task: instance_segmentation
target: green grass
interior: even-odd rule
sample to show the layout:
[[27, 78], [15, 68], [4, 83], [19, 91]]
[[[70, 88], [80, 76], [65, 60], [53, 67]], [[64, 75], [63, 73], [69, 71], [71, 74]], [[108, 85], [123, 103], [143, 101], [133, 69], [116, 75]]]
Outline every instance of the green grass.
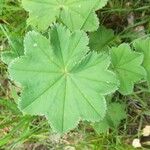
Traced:
[[[117, 129], [110, 130], [109, 132], [105, 133], [99, 135], [94, 131], [89, 123], [85, 122], [81, 122], [79, 126], [73, 131], [63, 136], [57, 135], [52, 132], [50, 127], [48, 123], [44, 117], [31, 116], [23, 115], [16, 106], [18, 94], [18, 88], [8, 79], [7, 66], [0, 60], [0, 149], [9, 150], [13, 149], [18, 150], [24, 150], [25, 147], [30, 150], [35, 149], [56, 149], [60, 150], [64, 149], [68, 145], [74, 147], [78, 150], [125, 150], [132, 150], [134, 149], [131, 144], [133, 139], [141, 136], [141, 131], [144, 126], [150, 124], [150, 94], [145, 84], [139, 84], [135, 87], [135, 91], [132, 95], [128, 96], [122, 96], [118, 93], [112, 96], [111, 101], [118, 101], [126, 103], [126, 110], [128, 114], [127, 118], [120, 125]], [[146, 35], [135, 29], [139, 27], [143, 27], [145, 32], [148, 36], [150, 33], [150, 0], [130, 0], [130, 4], [126, 4], [129, 2], [126, 0], [110, 0], [108, 4], [102, 11], [98, 11], [97, 13], [99, 16], [101, 23], [107, 27], [111, 28], [115, 31], [116, 35], [116, 45], [123, 42], [130, 42], [136, 38]], [[21, 7], [19, 1], [15, 0], [6, 0], [0, 1], [4, 5], [0, 5], [0, 16], [0, 20], [1, 26], [0, 35], [1, 51], [10, 50], [13, 46], [9, 37], [16, 34], [22, 36], [23, 36], [28, 29], [26, 26], [26, 22], [27, 14]], [[134, 24], [128, 24], [127, 18], [131, 12], [134, 16]]]

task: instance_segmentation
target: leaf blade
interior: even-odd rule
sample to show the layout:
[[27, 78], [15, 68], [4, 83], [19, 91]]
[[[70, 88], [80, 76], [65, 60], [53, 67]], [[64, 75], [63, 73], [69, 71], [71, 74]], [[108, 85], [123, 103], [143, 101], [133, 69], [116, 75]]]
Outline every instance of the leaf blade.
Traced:
[[[88, 44], [87, 35], [81, 31], [76, 31], [72, 33], [61, 25], [57, 25], [53, 27], [50, 33], [54, 39], [48, 39], [38, 33], [34, 31], [27, 33], [24, 42], [25, 51], [25, 55], [20, 58], [16, 59], [9, 67], [9, 71], [11, 78], [20, 83], [23, 89], [20, 100], [19, 105], [20, 109], [26, 114], [37, 115], [44, 115], [48, 120], [50, 124], [54, 131], [63, 133], [68, 131], [74, 128], [78, 124], [79, 120], [87, 120], [92, 122], [101, 120], [105, 116], [106, 108], [105, 95], [113, 92], [117, 89], [118, 81], [116, 78], [115, 74], [108, 70], [110, 63], [109, 57], [105, 54], [99, 54], [93, 53], [86, 55], [89, 50], [87, 46]], [[67, 38], [66, 43], [59, 39], [65, 36]], [[97, 82], [93, 81], [94, 79], [98, 80], [100, 76], [103, 82]], [[113, 84], [109, 83], [105, 86], [107, 80], [111, 81]], [[71, 50], [72, 55], [65, 56]], [[80, 79], [81, 74], [84, 78]], [[77, 47], [74, 45], [74, 43], [77, 43]], [[70, 48], [72, 44], [73, 48], [71, 49]], [[72, 60], [76, 62], [77, 63], [73, 63]], [[79, 57], [73, 57], [77, 55]], [[63, 58], [61, 60], [57, 58]], [[87, 79], [89, 75], [90, 79]], [[85, 43], [83, 41], [86, 39]], [[80, 42], [76, 42], [80, 40]], [[83, 51], [83, 55], [81, 55]]]
[[143, 78], [145, 77], [145, 71], [143, 67], [141, 65], [143, 60], [143, 56], [141, 53], [133, 52], [131, 50], [130, 46], [127, 44], [121, 44], [120, 46], [115, 48], [115, 47], [111, 49], [110, 54], [111, 52], [112, 64], [114, 69], [120, 81], [120, 86], [119, 90], [123, 95], [127, 95], [132, 93], [134, 85], [134, 83], [138, 82], [139, 81]]
[[22, 4], [25, 10], [29, 12], [28, 24], [38, 28], [41, 30], [45, 30], [46, 29], [54, 22], [58, 19], [60, 19], [70, 30], [74, 31], [80, 29], [84, 30], [85, 31], [93, 31], [97, 29], [98, 27], [98, 19], [95, 13], [95, 11], [101, 8], [106, 5], [108, 0], [79, 0], [66, 0], [68, 1], [58, 0], [60, 1], [54, 0], [50, 1], [48, 0], [40, 1], [42, 0], [34, 1], [36, 0], [29, 1], [31, 0], [22, 0]]

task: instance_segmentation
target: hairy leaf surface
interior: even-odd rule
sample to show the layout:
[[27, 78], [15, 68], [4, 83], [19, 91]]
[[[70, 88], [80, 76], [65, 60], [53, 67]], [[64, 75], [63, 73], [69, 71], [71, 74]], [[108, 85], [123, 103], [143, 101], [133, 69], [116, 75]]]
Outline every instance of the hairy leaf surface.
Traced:
[[36, 115], [37, 114], [46, 116], [52, 127], [55, 131], [63, 133], [68, 131], [76, 126], [80, 119], [85, 120], [92, 121], [92, 122], [101, 120], [105, 115], [106, 109], [106, 105], [104, 95], [108, 94], [116, 90], [118, 83], [116, 77], [112, 72], [106, 69], [109, 67], [110, 61], [109, 57], [105, 54], [89, 53], [88, 42], [88, 38], [86, 34], [81, 31], [77, 31], [72, 33], [71, 34], [69, 30], [62, 26], [56, 25], [51, 30], [49, 39], [34, 31], [28, 33], [25, 38], [24, 43], [25, 51], [25, 55], [17, 59], [13, 64], [9, 66], [9, 70], [11, 77], [17, 82], [22, 84], [23, 90], [21, 98], [19, 105], [20, 109], [25, 113]]
[[82, 29], [86, 31], [92, 31], [97, 29], [99, 24], [98, 19], [95, 13], [96, 10], [101, 8], [106, 5], [106, 4], [108, 0], [60, 0], [22, 0], [23, 7], [29, 12], [29, 16], [28, 23], [34, 26], [36, 26], [40, 29], [47, 29], [49, 25], [50, 25], [57, 20], [61, 21], [62, 22], [71, 30]]
[[141, 66], [143, 59], [143, 55], [140, 53], [132, 51], [129, 45], [127, 44], [122, 44], [118, 47], [113, 47], [111, 50], [111, 56], [113, 69], [114, 69], [117, 75], [119, 80], [120, 80], [120, 86], [119, 90], [121, 93], [125, 95], [130, 94], [133, 92], [134, 83], [135, 83], [139, 81], [143, 78], [145, 77], [145, 69]]
[[134, 42], [134, 46], [136, 50], [143, 53], [144, 55], [143, 67], [144, 67], [147, 73], [147, 80], [150, 86], [150, 38], [149, 37], [145, 39], [139, 39]]

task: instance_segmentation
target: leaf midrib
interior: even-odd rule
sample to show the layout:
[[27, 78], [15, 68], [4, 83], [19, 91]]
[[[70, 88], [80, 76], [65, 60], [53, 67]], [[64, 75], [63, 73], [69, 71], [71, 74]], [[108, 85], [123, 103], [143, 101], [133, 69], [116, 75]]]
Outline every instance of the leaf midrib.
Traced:
[[33, 99], [33, 101], [23, 108], [21, 109], [24, 110], [31, 105], [40, 97], [43, 95], [52, 87], [64, 76], [62, 75], [60, 76], [49, 86], [42, 92], [36, 97]]
[[96, 113], [97, 115], [101, 117], [101, 115], [94, 107], [89, 101], [84, 94], [77, 85], [73, 79], [73, 78], [70, 77], [70, 78], [72, 81], [72, 82], [76, 88], [82, 96], [91, 107]]

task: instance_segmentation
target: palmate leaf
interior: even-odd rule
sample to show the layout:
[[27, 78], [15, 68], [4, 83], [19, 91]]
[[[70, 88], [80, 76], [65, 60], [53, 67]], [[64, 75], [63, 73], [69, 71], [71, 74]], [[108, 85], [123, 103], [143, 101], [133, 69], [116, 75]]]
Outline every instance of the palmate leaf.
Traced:
[[97, 29], [99, 24], [98, 19], [95, 13], [95, 11], [105, 6], [108, 0], [22, 0], [23, 7], [29, 12], [28, 24], [30, 24], [37, 27], [42, 30], [47, 29], [49, 25], [50, 25], [58, 19], [59, 20], [65, 24], [70, 30], [82, 29], [86, 31], [92, 31]]
[[89, 45], [90, 49], [98, 52], [103, 51], [105, 51], [109, 49], [109, 46], [110, 44], [113, 40], [115, 36], [114, 37], [114, 33], [113, 30], [105, 28], [104, 26], [100, 26], [97, 31], [89, 33]]
[[101, 120], [105, 115], [106, 109], [106, 105], [104, 95], [111, 93], [117, 89], [118, 82], [115, 75], [107, 69], [109, 67], [110, 61], [109, 57], [105, 54], [90, 53], [86, 53], [90, 51], [87, 46], [88, 44], [88, 39], [86, 34], [81, 31], [77, 31], [72, 33], [67, 29], [60, 25], [56, 25], [51, 29], [50, 34], [51, 38], [47, 39], [40, 34], [34, 31], [28, 33], [25, 38], [24, 42], [25, 52], [25, 56], [23, 56], [14, 61], [9, 67], [10, 77], [22, 85], [23, 89], [22, 95], [19, 104], [20, 109], [25, 113], [36, 115], [45, 115], [50, 123], [54, 131], [63, 133], [68, 131], [76, 126], [79, 120], [87, 120], [92, 122]]
[[135, 49], [138, 51], [143, 53], [144, 55], [143, 67], [144, 67], [147, 73], [147, 80], [150, 86], [150, 37], [149, 37], [145, 39], [141, 39], [135, 40], [134, 45]]
[[111, 52], [111, 56], [112, 64], [113, 68], [117, 75], [120, 82], [120, 86], [119, 91], [124, 95], [131, 94], [133, 91], [134, 83], [138, 82], [139, 81], [143, 78], [145, 77], [146, 73], [145, 74], [145, 69], [141, 66], [143, 59], [143, 55], [140, 53], [132, 51], [129, 45], [127, 44], [122, 44], [118, 47], [114, 47], [112, 48], [110, 54]]

